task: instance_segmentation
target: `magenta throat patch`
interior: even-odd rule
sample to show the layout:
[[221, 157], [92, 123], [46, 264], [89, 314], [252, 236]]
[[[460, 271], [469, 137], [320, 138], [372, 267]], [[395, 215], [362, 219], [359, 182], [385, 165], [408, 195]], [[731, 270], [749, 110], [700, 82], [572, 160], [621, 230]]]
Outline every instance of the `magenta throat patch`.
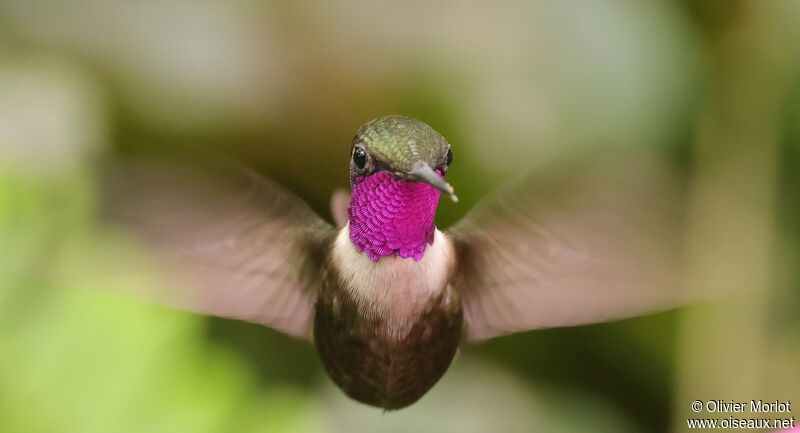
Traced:
[[385, 170], [366, 177], [353, 178], [351, 182], [352, 195], [348, 212], [350, 228], [350, 238], [356, 249], [375, 261], [385, 256], [396, 255], [405, 258], [412, 258], [418, 261], [423, 257], [427, 245], [433, 244], [435, 227], [434, 218], [441, 193], [429, 184], [421, 182], [412, 182], [396, 179], [394, 175]]

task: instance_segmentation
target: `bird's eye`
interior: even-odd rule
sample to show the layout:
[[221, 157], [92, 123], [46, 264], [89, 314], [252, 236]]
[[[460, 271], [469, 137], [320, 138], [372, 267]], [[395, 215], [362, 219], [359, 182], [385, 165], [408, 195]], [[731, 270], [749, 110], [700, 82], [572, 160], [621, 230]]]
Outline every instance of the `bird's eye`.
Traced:
[[361, 147], [355, 147], [353, 151], [352, 157], [353, 161], [358, 169], [362, 169], [365, 167], [367, 160], [367, 155], [365, 150]]
[[453, 155], [452, 150], [448, 150], [446, 161], [447, 161], [446, 164], [448, 166], [452, 164], [453, 159]]

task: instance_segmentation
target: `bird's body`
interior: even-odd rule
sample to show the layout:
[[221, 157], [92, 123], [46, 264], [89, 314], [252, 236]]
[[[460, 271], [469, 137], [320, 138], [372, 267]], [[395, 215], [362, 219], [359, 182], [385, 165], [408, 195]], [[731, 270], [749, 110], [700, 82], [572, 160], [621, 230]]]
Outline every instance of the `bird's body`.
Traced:
[[526, 182], [504, 193], [497, 193], [449, 230], [442, 231], [433, 224], [441, 193], [457, 201], [452, 188], [444, 179], [453, 158], [450, 144], [427, 124], [409, 117], [389, 116], [370, 121], [359, 129], [350, 146], [350, 181], [352, 193], [349, 199], [337, 198], [334, 213], [346, 220], [339, 229], [321, 219], [302, 200], [263, 178], [249, 175], [244, 190], [213, 182], [208, 174], [185, 178], [174, 171], [147, 170], [110, 196], [123, 198], [114, 209], [132, 226], [143, 231], [163, 255], [164, 267], [187, 291], [162, 297], [164, 303], [189, 310], [261, 323], [300, 338], [313, 339], [329, 376], [347, 395], [361, 402], [389, 410], [413, 404], [435, 384], [450, 366], [464, 330], [470, 342], [536, 328], [577, 325], [621, 318], [675, 305], [679, 300], [668, 277], [675, 273], [675, 230], [668, 230], [678, 218], [663, 209], [672, 193], [648, 182], [657, 172], [648, 168], [619, 170], [616, 162], [610, 171], [579, 167], [550, 182]]
[[[449, 145], [428, 126], [405, 118], [395, 117], [380, 120], [360, 130], [353, 142], [354, 161], [351, 165], [351, 197], [347, 211], [348, 221], [334, 239], [324, 266], [321, 290], [315, 307], [314, 338], [320, 356], [331, 378], [351, 397], [362, 402], [388, 409], [397, 409], [413, 403], [435, 384], [448, 368], [457, 348], [462, 326], [462, 309], [453, 281], [456, 259], [455, 250], [451, 240], [434, 226], [434, 218], [441, 193], [432, 184], [438, 180], [440, 189], [448, 191], [442, 179], [449, 163]], [[415, 169], [424, 171], [431, 183], [405, 178]], [[363, 161], [355, 153], [363, 151]]]
[[397, 409], [413, 403], [432, 387], [448, 368], [457, 349], [462, 327], [462, 311], [459, 297], [452, 283], [455, 258], [451, 241], [440, 231], [436, 230], [433, 242], [419, 261], [397, 256], [388, 256], [376, 261], [357, 251], [350, 240], [349, 225], [340, 230], [325, 264], [327, 277], [323, 279], [322, 289], [316, 305], [314, 325], [314, 340], [323, 363], [334, 382], [351, 397], [362, 402], [387, 409]]

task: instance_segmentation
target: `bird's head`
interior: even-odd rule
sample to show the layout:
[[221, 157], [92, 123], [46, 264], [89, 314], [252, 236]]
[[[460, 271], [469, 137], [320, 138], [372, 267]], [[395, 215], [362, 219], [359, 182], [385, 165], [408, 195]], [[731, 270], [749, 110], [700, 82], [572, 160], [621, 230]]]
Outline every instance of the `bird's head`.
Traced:
[[452, 153], [448, 142], [427, 124], [412, 118], [401, 116], [387, 116], [370, 121], [359, 128], [352, 144], [350, 170], [352, 194], [348, 211], [350, 237], [356, 249], [367, 254], [373, 261], [391, 255], [421, 260], [427, 246], [433, 243], [435, 230], [434, 219], [441, 192], [457, 202], [453, 189], [443, 178], [452, 162]]
[[396, 180], [404, 182], [424, 182], [439, 190], [454, 201], [458, 201], [453, 189], [443, 178], [452, 162], [451, 146], [444, 137], [424, 122], [410, 117], [394, 115], [375, 119], [361, 126], [354, 137], [352, 145], [350, 169], [351, 179], [358, 179], [384, 172], [392, 175]]

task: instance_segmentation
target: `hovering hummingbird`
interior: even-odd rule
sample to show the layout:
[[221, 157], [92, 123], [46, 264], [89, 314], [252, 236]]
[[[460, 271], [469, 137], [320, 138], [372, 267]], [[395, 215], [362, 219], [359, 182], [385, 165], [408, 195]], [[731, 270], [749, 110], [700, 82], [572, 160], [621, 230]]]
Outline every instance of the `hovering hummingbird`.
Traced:
[[388, 410], [399, 409], [416, 402], [442, 377], [454, 358], [465, 330], [468, 341], [479, 341], [513, 332], [549, 327], [585, 324], [628, 317], [676, 305], [678, 298], [670, 273], [677, 269], [675, 257], [668, 253], [678, 237], [665, 228], [678, 219], [661, 207], [671, 193], [640, 180], [654, 177], [646, 168], [631, 166], [598, 172], [586, 164], [560, 176], [560, 180], [535, 184], [527, 179], [489, 197], [448, 231], [437, 229], [434, 220], [441, 195], [457, 202], [453, 187], [444, 179], [454, 161], [452, 144], [428, 125], [410, 117], [388, 116], [370, 121], [359, 128], [349, 148], [350, 197], [334, 199], [333, 215], [339, 215], [339, 227], [325, 221], [297, 197], [268, 180], [251, 174], [246, 189], [235, 191], [202, 176], [182, 183], [174, 170], [145, 172], [132, 188], [115, 191], [123, 219], [142, 230], [169, 260], [164, 262], [186, 291], [172, 293], [164, 302], [188, 310], [259, 323], [300, 338], [312, 340], [331, 379], [352, 399]]

